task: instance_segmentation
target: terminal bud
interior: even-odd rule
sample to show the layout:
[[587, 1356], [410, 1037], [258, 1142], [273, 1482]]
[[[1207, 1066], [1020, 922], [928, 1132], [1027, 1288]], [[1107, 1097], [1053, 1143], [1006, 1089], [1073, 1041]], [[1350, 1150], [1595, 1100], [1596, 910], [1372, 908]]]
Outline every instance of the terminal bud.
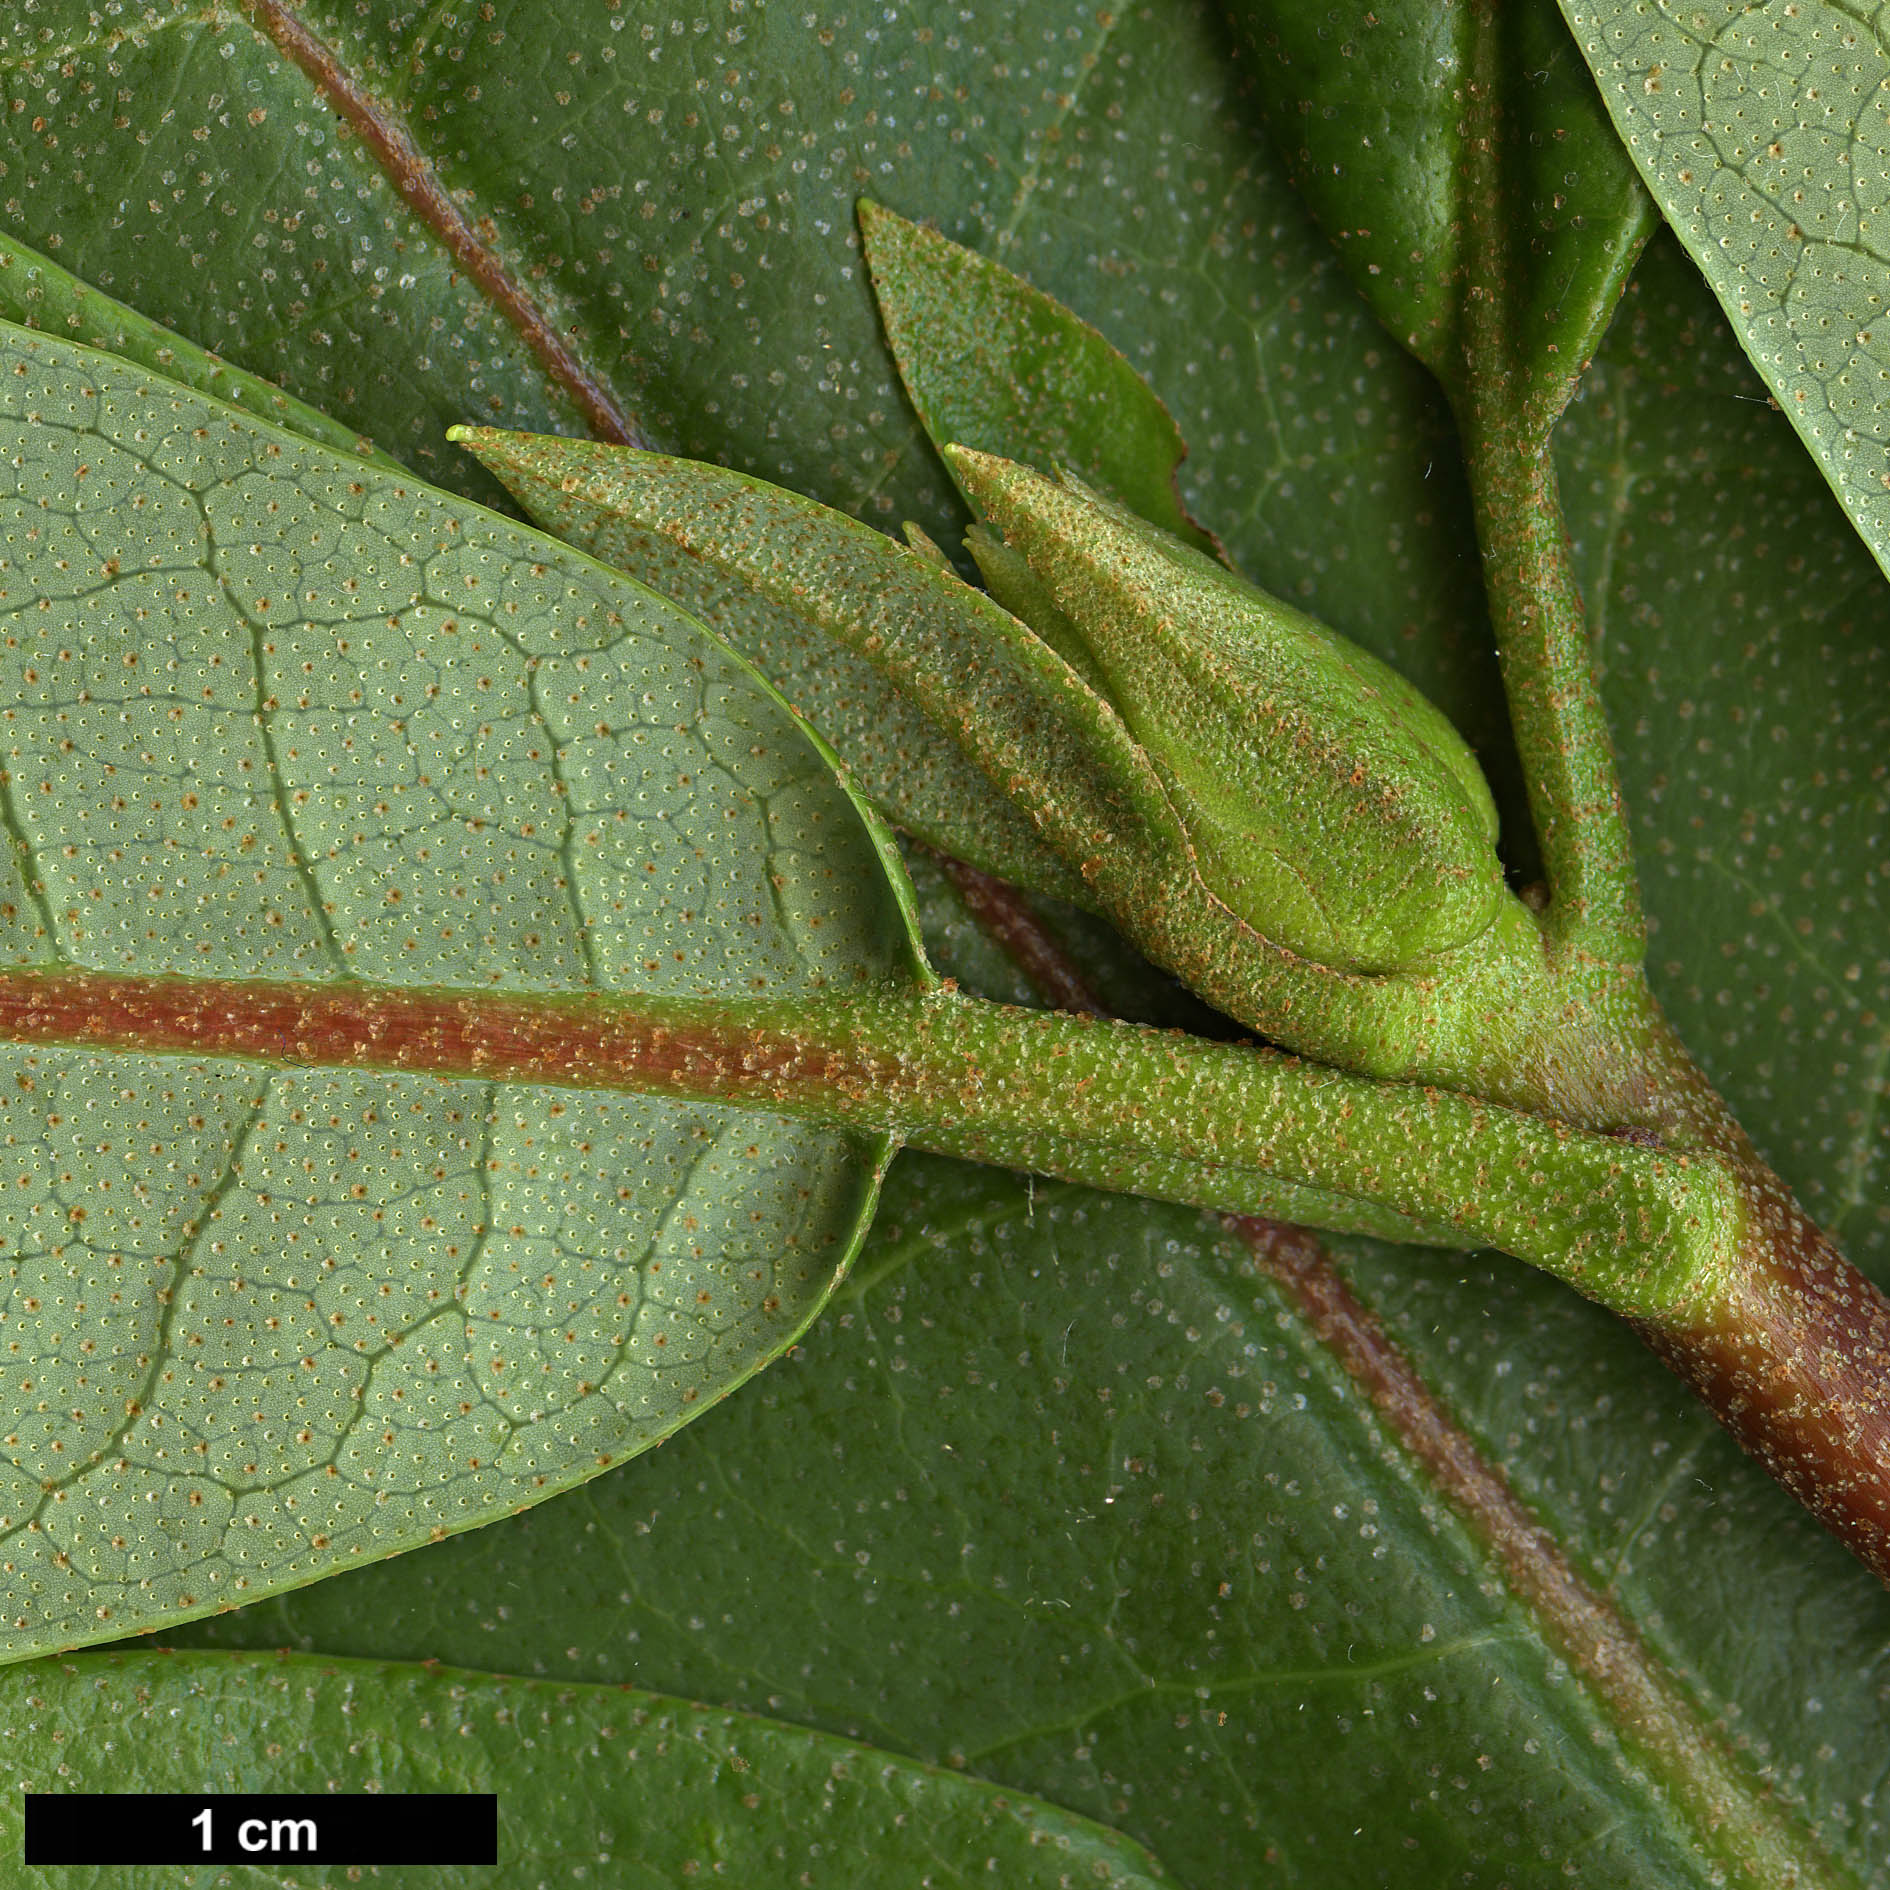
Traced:
[[1265, 938], [1301, 957], [1338, 970], [1367, 974], [1414, 973], [1486, 932], [1507, 896], [1496, 851], [1496, 811], [1476, 759], [1447, 719], [1404, 678], [1357, 646], [1074, 480], [1054, 481], [1016, 463], [952, 446], [946, 456], [990, 528], [1029, 576], [985, 547], [979, 557], [1015, 612], [1043, 622], [1039, 632], [1105, 693], [1159, 774], [1209, 892]]

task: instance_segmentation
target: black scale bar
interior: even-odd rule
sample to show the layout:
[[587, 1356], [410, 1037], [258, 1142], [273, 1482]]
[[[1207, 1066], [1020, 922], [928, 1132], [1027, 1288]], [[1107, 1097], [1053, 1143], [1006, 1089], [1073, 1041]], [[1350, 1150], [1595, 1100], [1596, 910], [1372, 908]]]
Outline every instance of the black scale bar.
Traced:
[[279, 1864], [285, 1862], [349, 1865], [495, 1865], [497, 1861], [497, 1794], [30, 1794], [25, 1795], [24, 1863], [29, 1866], [90, 1865]]

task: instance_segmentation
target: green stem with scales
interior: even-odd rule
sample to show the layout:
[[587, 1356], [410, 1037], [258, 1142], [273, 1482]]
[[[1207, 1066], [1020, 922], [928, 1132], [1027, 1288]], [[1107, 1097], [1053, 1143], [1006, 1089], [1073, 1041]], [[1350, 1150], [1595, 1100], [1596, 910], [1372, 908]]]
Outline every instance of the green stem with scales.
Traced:
[[889, 1132], [910, 1145], [1090, 1181], [1133, 1175], [1138, 1189], [1217, 1209], [1311, 1218], [1403, 1239], [1503, 1247], [1636, 1320], [1658, 1324], [1707, 1293], [1743, 1234], [1736, 1190], [1727, 1164], [1570, 1128], [1447, 1090], [1359, 1078], [1282, 1053], [1102, 1020], [994, 1005], [946, 990], [790, 1001], [511, 996], [373, 985], [117, 976], [90, 972], [0, 972], [0, 1039], [53, 1046], [247, 1058], [273, 1065], [358, 1068], [673, 1095]]

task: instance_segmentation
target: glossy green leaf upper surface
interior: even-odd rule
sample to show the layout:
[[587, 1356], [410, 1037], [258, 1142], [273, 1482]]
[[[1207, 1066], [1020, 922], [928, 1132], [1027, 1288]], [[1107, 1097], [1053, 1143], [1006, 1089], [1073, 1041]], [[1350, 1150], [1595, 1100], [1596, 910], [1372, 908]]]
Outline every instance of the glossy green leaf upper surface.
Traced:
[[1890, 151], [1880, 103], [1890, 63], [1881, 15], [1834, 0], [1755, 8], [1725, 0], [1685, 7], [1613, 0], [1562, 0], [1623, 140], [1669, 220], [1712, 287], [1747, 352], [1814, 456], [1879, 563], [1890, 570], [1890, 328], [1883, 320], [1890, 253], [1879, 231], [1881, 183]]
[[[1694, 1815], [1675, 1808], [1539, 1621], [1501, 1599], [1497, 1567], [1290, 1311], [1186, 1216], [925, 1164], [901, 1196], [849, 1299], [790, 1362], [660, 1451], [525, 1516], [189, 1631], [205, 1637], [634, 1682], [847, 1733], [1060, 1799], [1137, 1834], [1187, 1883], [1708, 1883]], [[914, 516], [943, 540], [961, 520], [900, 399], [851, 242], [860, 193], [990, 251], [1096, 324], [1153, 383], [1191, 444], [1186, 495], [1250, 576], [1393, 660], [1466, 729], [1497, 776], [1504, 748], [1459, 469], [1428, 380], [1374, 322], [1258, 132], [1222, 27], [1181, 0], [1124, 10], [970, 5], [947, 18], [766, 7], [655, 13], [494, 2], [309, 9], [347, 68], [377, 90], [662, 444], [745, 467], [887, 523]], [[1880, 892], [1871, 876], [1886, 627], [1878, 576], [1672, 256], [1644, 278], [1563, 436], [1563, 467], [1654, 917], [1653, 975], [1699, 1053], [1782, 1169], [1879, 1278], [1886, 1272]], [[46, 5], [1, 23], [0, 220], [30, 243], [456, 482], [446, 424], [572, 425], [570, 409], [300, 75], [233, 15]], [[1883, 1593], [1750, 1468], [1629, 1336], [1553, 1285], [1505, 1265], [1349, 1243], [1346, 1268], [1459, 1420], [1768, 1788], [1803, 1804], [1833, 1850], [1881, 1883]], [[1225, 1341], [1185, 1309], [1178, 1282], [1214, 1317], [1230, 1273], [1273, 1409], [1232, 1444], [1191, 1363]], [[1199, 1663], [1237, 1639], [1251, 1691], [1201, 1708]], [[1240, 1504], [1181, 1494], [1210, 1441]], [[168, 1722], [167, 1737], [215, 1742], [210, 1715]]]
[[1187, 449], [1172, 419], [1141, 375], [1100, 333], [999, 263], [866, 201], [859, 211], [877, 305], [906, 390], [934, 447], [955, 445], [1026, 461], [1044, 473], [1070, 471], [1203, 551], [1212, 547], [1177, 500], [1176, 473]]
[[[12, 487], [0, 501], [0, 740], [11, 887], [1, 907], [6, 961], [109, 973], [618, 994], [858, 990], [913, 974], [914, 954], [873, 839], [824, 759], [765, 688], [672, 606], [536, 533], [286, 434], [105, 355], [12, 330], [0, 334], [0, 437]], [[820, 1304], [867, 1218], [885, 1151], [871, 1139], [652, 1101], [419, 1078], [14, 1046], [5, 1051], [0, 1531], [7, 1647], [17, 1654], [174, 1618], [465, 1527], [548, 1493], [660, 1438], [783, 1348]]]
[[[1166, 1880], [1154, 1862], [1118, 1833], [1030, 1797], [795, 1726], [615, 1687], [511, 1679], [447, 1668], [320, 1659], [100, 1654], [15, 1668], [0, 1683], [0, 1756], [30, 1792], [303, 1793], [320, 1842], [324, 1796], [336, 1792], [494, 1794], [499, 1802], [499, 1855], [495, 1866], [400, 1866], [399, 1882], [423, 1890], [537, 1890], [551, 1866], [568, 1880], [600, 1879], [627, 1890], [663, 1890], [699, 1877], [748, 1884], [790, 1880], [814, 1890], [913, 1880], [951, 1890], [1000, 1879], [1028, 1890], [1140, 1890]], [[299, 1857], [255, 1867], [44, 1868], [32, 1874], [48, 1890], [143, 1890], [181, 1884], [299, 1889], [346, 1875]], [[220, 1743], [179, 1746], [162, 1729], [211, 1717], [225, 1730]], [[21, 1841], [17, 1794], [0, 1814], [0, 1845], [15, 1853]], [[671, 1815], [679, 1800], [695, 1808], [686, 1820]]]
[[[1229, 13], [1249, 53], [1259, 101], [1307, 205], [1334, 242], [1352, 279], [1389, 329], [1450, 388], [1516, 375], [1545, 383], [1555, 408], [1595, 346], [1650, 223], [1646, 202], [1551, 1], [1383, 0], [1317, 8], [1286, 0], [1230, 0]], [[1471, 304], [1494, 295], [1503, 299], [1501, 342], [1475, 333]]]

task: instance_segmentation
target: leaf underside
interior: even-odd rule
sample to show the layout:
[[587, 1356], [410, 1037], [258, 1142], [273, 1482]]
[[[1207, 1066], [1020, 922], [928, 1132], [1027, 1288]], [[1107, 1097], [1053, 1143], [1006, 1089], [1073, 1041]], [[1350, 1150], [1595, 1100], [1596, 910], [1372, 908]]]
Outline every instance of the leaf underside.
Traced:
[[[794, 995], [862, 989], [915, 975], [914, 953], [874, 835], [786, 708], [676, 608], [536, 533], [325, 450], [103, 355], [9, 330], [0, 335], [0, 435], [16, 475], [0, 528], [0, 739], [11, 884], [0, 908], [11, 963], [190, 978], [348, 980], [488, 992]], [[1, 1611], [16, 1656], [200, 1612], [462, 1529], [548, 1495], [665, 1436], [793, 1341], [851, 1258], [888, 1153], [875, 1138], [633, 1096], [15, 1046], [0, 1053], [8, 1187], [0, 1203]]]
[[1890, 49], [1881, 15], [1830, 0], [1758, 8], [1717, 0], [1711, 6], [1629, 5], [1613, 0], [1562, 0], [1563, 11], [1594, 72], [1617, 129], [1666, 217], [1711, 286], [1735, 333], [1885, 572], [1890, 567], [1890, 321], [1884, 320], [1890, 252], [1879, 231], [1876, 199], [1890, 156], [1881, 100], [1890, 72]]

